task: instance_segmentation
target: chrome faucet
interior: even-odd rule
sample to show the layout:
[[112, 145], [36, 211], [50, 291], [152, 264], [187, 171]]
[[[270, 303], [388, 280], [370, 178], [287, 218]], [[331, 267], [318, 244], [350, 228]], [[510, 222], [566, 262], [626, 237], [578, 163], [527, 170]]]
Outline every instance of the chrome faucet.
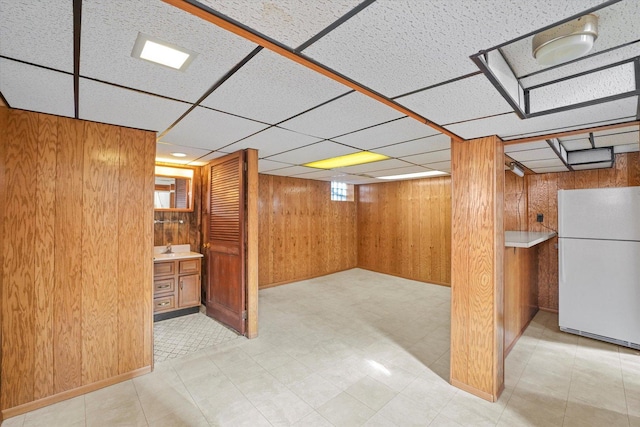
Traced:
[[172, 248], [172, 243], [168, 243], [163, 254], [169, 254], [173, 253]]

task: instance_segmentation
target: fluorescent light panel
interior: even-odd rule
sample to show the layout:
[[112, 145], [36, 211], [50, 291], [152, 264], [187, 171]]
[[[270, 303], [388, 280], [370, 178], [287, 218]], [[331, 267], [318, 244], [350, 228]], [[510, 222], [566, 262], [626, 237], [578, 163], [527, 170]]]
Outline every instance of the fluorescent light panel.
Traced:
[[184, 71], [197, 55], [196, 53], [169, 43], [160, 40], [139, 32], [131, 54], [132, 57], [142, 59], [168, 67], [177, 70]]
[[448, 175], [447, 173], [439, 171], [433, 170], [429, 171], [422, 172], [397, 175], [378, 177], [376, 178], [380, 179], [393, 180], [404, 179], [410, 179], [426, 177], [432, 177], [439, 176]]
[[381, 154], [365, 151], [360, 152], [312, 162], [304, 164], [303, 166], [321, 169], [332, 169], [351, 166], [368, 163], [389, 159], [389, 157]]

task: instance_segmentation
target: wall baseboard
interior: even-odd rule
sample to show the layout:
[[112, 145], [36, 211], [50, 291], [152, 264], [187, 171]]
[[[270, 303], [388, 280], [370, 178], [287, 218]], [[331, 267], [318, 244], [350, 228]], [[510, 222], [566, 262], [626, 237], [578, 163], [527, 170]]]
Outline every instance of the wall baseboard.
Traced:
[[405, 279], [410, 280], [416, 281], [424, 283], [437, 285], [441, 286], [450, 287], [450, 283], [439, 282], [435, 281], [427, 281], [404, 276], [397, 274], [387, 272], [368, 267], [358, 266], [354, 268], [359, 268], [365, 270], [388, 275]]
[[319, 277], [321, 277], [340, 272], [350, 270], [354, 268], [360, 268], [356, 266], [354, 266], [349, 268], [328, 272], [324, 274], [304, 277], [297, 278], [290, 280], [278, 282], [267, 284], [260, 284], [259, 287], [260, 290], [275, 287], [292, 283], [300, 281], [307, 280]]

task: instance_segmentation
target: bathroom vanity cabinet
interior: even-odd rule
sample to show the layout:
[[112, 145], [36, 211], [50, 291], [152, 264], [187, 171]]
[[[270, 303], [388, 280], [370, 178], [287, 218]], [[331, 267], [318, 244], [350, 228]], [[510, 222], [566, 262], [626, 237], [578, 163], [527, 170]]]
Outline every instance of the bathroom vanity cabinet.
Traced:
[[201, 258], [199, 257], [170, 260], [156, 260], [154, 263], [154, 313], [162, 313], [171, 311], [200, 305], [201, 285]]

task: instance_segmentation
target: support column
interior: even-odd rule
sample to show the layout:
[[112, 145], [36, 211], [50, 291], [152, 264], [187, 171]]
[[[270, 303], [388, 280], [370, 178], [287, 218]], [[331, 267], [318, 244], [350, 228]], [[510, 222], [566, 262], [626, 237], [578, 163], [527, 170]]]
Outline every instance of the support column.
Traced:
[[451, 292], [451, 384], [457, 387], [489, 401], [496, 401], [504, 388], [503, 329], [503, 267], [504, 245], [503, 217], [504, 209], [504, 153], [502, 141], [495, 136], [466, 141], [452, 141], [452, 227]]

